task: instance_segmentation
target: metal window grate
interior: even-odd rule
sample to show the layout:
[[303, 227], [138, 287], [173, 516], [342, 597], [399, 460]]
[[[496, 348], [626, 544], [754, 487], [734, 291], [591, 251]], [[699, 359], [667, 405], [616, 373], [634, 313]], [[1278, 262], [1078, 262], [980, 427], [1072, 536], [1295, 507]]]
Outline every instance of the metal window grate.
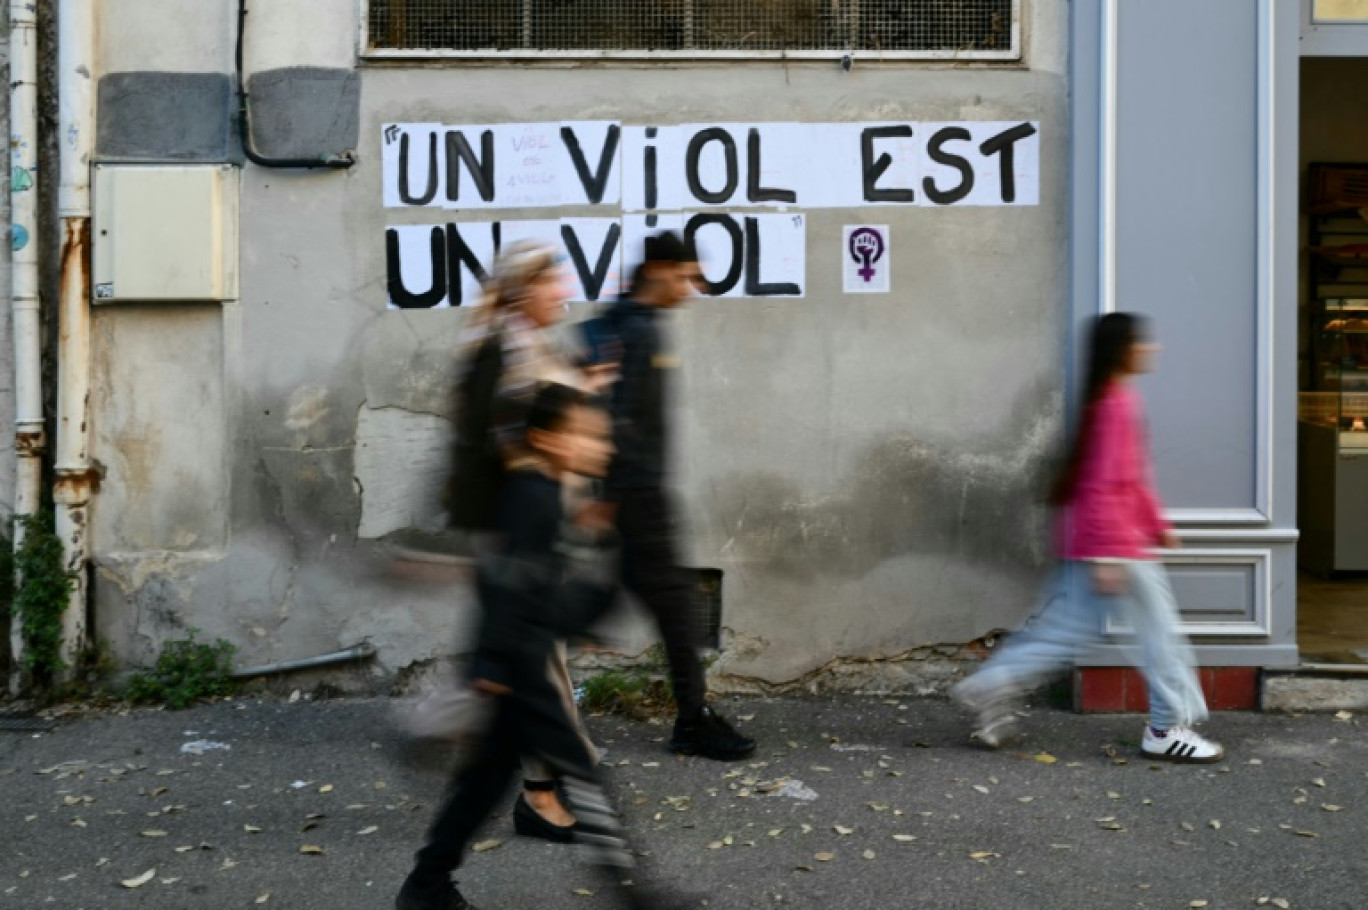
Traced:
[[620, 56], [766, 56], [867, 52], [900, 57], [1016, 57], [1018, 0], [369, 0], [367, 22], [369, 47], [375, 52], [495, 56], [613, 55]]

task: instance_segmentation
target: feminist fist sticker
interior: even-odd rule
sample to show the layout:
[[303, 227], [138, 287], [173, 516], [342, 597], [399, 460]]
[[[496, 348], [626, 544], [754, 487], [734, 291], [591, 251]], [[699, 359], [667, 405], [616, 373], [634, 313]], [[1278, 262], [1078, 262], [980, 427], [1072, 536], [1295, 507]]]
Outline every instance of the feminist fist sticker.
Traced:
[[891, 258], [888, 226], [845, 226], [843, 241], [843, 288], [846, 293], [886, 293], [890, 291]]

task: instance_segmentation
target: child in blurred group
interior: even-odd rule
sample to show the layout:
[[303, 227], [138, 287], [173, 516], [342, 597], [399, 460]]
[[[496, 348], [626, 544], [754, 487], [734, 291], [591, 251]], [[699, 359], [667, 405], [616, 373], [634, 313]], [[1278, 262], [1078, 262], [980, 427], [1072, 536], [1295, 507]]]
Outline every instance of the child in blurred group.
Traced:
[[539, 391], [526, 416], [526, 464], [509, 474], [499, 510], [500, 550], [480, 560], [478, 584], [484, 616], [471, 674], [473, 686], [493, 701], [492, 718], [473, 757], [457, 774], [450, 797], [440, 811], [395, 904], [398, 910], [464, 910], [469, 906], [450, 879], [473, 836], [510, 789], [522, 755], [539, 759], [562, 781], [576, 820], [573, 839], [587, 849], [590, 859], [620, 890], [628, 906], [641, 910], [684, 906], [642, 884], [625, 882], [634, 863], [588, 747], [567, 712], [564, 701], [546, 669], [557, 642], [582, 633], [613, 605], [616, 594], [609, 528], [591, 526], [591, 511], [579, 522], [566, 520], [560, 483], [567, 474], [601, 478], [613, 453], [608, 415], [588, 405], [581, 392], [554, 384]]

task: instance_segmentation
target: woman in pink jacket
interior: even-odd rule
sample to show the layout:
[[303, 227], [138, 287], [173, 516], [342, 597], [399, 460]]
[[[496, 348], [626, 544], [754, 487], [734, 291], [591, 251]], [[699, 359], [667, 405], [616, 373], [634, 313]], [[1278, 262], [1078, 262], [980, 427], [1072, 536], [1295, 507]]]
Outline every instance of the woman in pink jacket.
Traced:
[[974, 675], [957, 685], [951, 696], [979, 714], [975, 738], [995, 748], [1016, 734], [1014, 702], [1020, 691], [1073, 662], [1079, 650], [1102, 642], [1108, 612], [1115, 607], [1137, 638], [1150, 701], [1150, 719], [1143, 736], [1142, 752], [1151, 759], [1207, 763], [1222, 760], [1224, 749], [1190, 729], [1209, 715], [1167, 576], [1155, 549], [1176, 549], [1181, 544], [1163, 517], [1146, 448], [1141, 401], [1131, 379], [1149, 370], [1157, 348], [1148, 339], [1140, 316], [1116, 312], [1102, 317], [1093, 324], [1085, 398], [1081, 419], [1069, 456], [1052, 490], [1051, 501], [1060, 511], [1058, 550], [1062, 563], [1046, 590], [1045, 606]]

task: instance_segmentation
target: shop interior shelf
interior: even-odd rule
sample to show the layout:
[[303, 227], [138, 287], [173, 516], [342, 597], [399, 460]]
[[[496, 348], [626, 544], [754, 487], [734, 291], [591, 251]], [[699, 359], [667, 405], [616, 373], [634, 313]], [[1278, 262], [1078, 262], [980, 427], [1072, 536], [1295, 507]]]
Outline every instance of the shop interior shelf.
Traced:
[[1346, 252], [1337, 247], [1314, 247], [1309, 250], [1316, 258], [1324, 262], [1343, 267], [1355, 267], [1368, 268], [1368, 249], [1355, 249]]

